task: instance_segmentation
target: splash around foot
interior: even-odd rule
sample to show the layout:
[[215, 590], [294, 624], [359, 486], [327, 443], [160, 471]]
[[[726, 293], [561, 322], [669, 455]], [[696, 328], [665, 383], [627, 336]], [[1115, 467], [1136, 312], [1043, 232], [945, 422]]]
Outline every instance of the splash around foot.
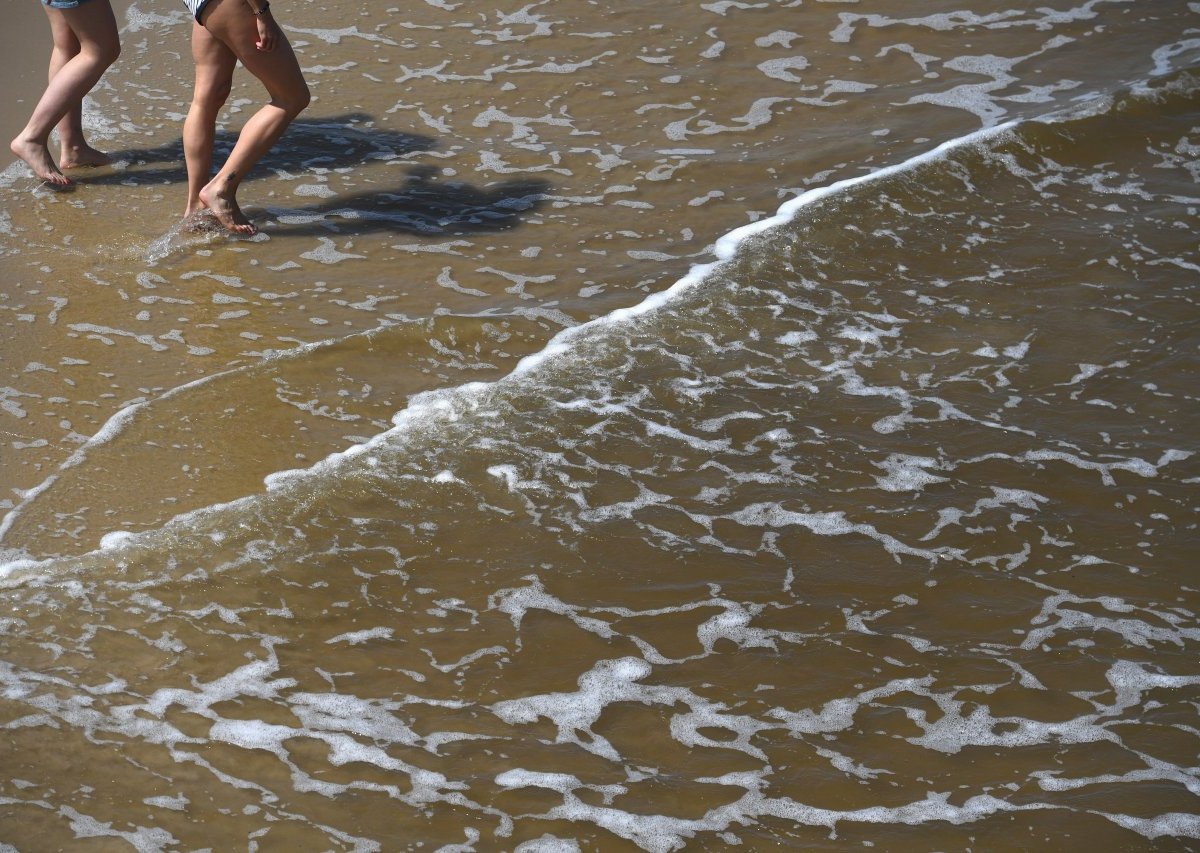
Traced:
[[193, 233], [212, 233], [223, 232], [225, 228], [212, 211], [205, 207], [197, 207], [196, 209], [185, 212], [183, 219], [179, 226], [181, 231]]

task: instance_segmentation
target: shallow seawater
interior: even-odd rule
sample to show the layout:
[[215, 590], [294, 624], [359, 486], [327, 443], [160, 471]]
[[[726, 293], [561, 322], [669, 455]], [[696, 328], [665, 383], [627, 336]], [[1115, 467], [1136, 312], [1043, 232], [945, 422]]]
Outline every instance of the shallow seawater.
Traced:
[[[1200, 4], [1150, 0], [1011, 7], [937, 2], [908, 17], [881, 3], [531, 4], [496, 10], [430, 0], [406, 10], [296, 3], [280, 13], [317, 97], [240, 193], [262, 233], [246, 240], [179, 224], [185, 183], [178, 129], [191, 92], [183, 11], [138, 1], [121, 10], [125, 53], [87, 103], [88, 122], [117, 160], [55, 194], [14, 165], [1, 178], [0, 608], [0, 849], [672, 850], [677, 849], [1190, 849], [1200, 840], [1200, 598], [1195, 570], [1200, 292]], [[261, 97], [242, 77], [222, 121], [222, 152]]]

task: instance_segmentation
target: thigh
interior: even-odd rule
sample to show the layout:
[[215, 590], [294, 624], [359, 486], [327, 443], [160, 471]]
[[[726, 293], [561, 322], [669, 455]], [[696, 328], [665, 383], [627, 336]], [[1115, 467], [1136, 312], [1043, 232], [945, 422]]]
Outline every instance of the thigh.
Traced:
[[278, 45], [271, 52], [262, 52], [251, 46], [250, 52], [238, 54], [243, 66], [261, 82], [272, 97], [287, 101], [294, 100], [307, 91], [307, 86], [297, 59], [291, 46], [286, 37], [281, 34]]
[[72, 8], [53, 9], [47, 7], [47, 13], [50, 17], [57, 44], [57, 25], [64, 25], [68, 28], [75, 42], [82, 47], [89, 47], [114, 56], [119, 50], [119, 34], [114, 13], [109, 0], [91, 0]]
[[54, 48], [72, 56], [80, 51], [80, 44], [66, 18], [58, 8], [47, 5], [44, 8], [51, 30]]
[[195, 70], [195, 84], [196, 94], [200, 96], [212, 91], [228, 90], [237, 62], [237, 56], [220, 40], [200, 24], [193, 22], [191, 46]]
[[273, 98], [290, 99], [307, 89], [298, 61], [286, 36], [281, 31], [278, 46], [270, 52], [257, 50], [256, 43], [258, 38], [256, 21], [247, 4], [239, 0], [212, 0], [203, 15], [203, 25], [215, 39], [221, 41], [264, 86]]

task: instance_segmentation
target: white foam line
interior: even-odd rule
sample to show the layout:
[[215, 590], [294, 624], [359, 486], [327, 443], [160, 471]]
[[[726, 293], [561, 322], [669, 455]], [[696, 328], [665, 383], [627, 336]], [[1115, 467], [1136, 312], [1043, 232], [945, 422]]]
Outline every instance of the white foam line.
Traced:
[[[208, 375], [172, 388], [153, 398], [126, 406], [112, 415], [99, 430], [81, 445], [51, 474], [39, 484], [22, 492], [22, 500], [0, 519], [0, 544], [5, 539], [13, 524], [23, 511], [54, 484], [62, 473], [83, 463], [91, 451], [110, 442], [120, 434], [140, 411], [221, 378], [251, 371], [269, 362], [294, 358], [319, 349], [336, 346], [356, 337], [372, 337], [383, 329], [394, 328], [395, 324], [387, 323], [362, 332], [357, 332], [342, 338], [333, 338], [307, 343], [286, 350], [270, 350], [262, 354], [261, 361]], [[0, 564], [0, 578], [16, 566], [11, 564]], [[37, 561], [17, 560], [21, 566], [38, 565]]]
[[774, 216], [736, 229], [721, 237], [713, 246], [717, 261], [692, 266], [688, 273], [664, 290], [648, 296], [641, 302], [563, 330], [553, 336], [542, 350], [520, 360], [508, 375], [490, 383], [478, 382], [413, 395], [408, 407], [393, 417], [393, 427], [363, 443], [327, 457], [310, 468], [279, 472], [266, 478], [268, 488], [276, 488], [289, 481], [332, 468], [342, 461], [372, 450], [422, 419], [453, 410], [449, 395], [468, 396], [493, 391], [502, 384], [513, 381], [570, 352], [574, 343], [597, 329], [631, 321], [654, 312], [700, 284], [719, 268], [732, 260], [741, 244], [751, 237], [790, 222], [804, 208], [832, 195], [912, 170], [945, 157], [948, 153], [1003, 134], [1020, 123], [1015, 120], [947, 141], [933, 149], [892, 166], [809, 190], [783, 204]]
[[[934, 148], [897, 164], [806, 191], [782, 204], [774, 216], [737, 228], [718, 239], [714, 245], [715, 262], [693, 265], [687, 274], [664, 290], [646, 297], [644, 301], [563, 330], [553, 336], [542, 350], [522, 359], [508, 375], [491, 382], [471, 382], [458, 386], [419, 393], [410, 398], [409, 405], [394, 416], [392, 427], [360, 444], [332, 454], [308, 468], [285, 470], [267, 476], [264, 480], [268, 493], [278, 491], [296, 482], [325, 474], [391, 440], [422, 422], [441, 415], [455, 417], [453, 399], [479, 399], [569, 353], [574, 343], [598, 329], [631, 321], [654, 312], [694, 288], [735, 257], [738, 249], [747, 239], [790, 222], [804, 208], [836, 194], [902, 174], [945, 157], [951, 152], [999, 136], [1022, 123], [1018, 119], [946, 141]], [[256, 500], [260, 495], [248, 495], [233, 501], [208, 506], [172, 517], [162, 528], [182, 525], [223, 510], [235, 508]], [[133, 544], [156, 531], [102, 538], [99, 551], [110, 551]], [[53, 560], [21, 560], [0, 565], [0, 579], [13, 571], [47, 565]], [[1, 540], [14, 514], [28, 504], [25, 500], [7, 515], [0, 529]], [[74, 465], [75, 456], [94, 444], [90, 440], [58, 470]], [[39, 489], [39, 493], [49, 487], [56, 475], [52, 475]], [[123, 415], [118, 412], [109, 423]]]
[[799, 210], [830, 196], [901, 173], [912, 171], [925, 164], [942, 159], [950, 152], [1002, 134], [1016, 127], [1021, 121], [1013, 120], [1008, 122], [974, 132], [945, 142], [933, 149], [897, 164], [855, 177], [841, 180], [828, 185], [811, 189], [783, 204], [774, 216], [736, 229], [718, 240], [715, 249], [717, 256], [723, 260], [731, 258], [740, 244], [750, 237], [786, 223], [795, 217]]
[[892, 166], [809, 190], [783, 204], [774, 216], [737, 228], [718, 239], [713, 247], [717, 262], [693, 266], [689, 273], [665, 290], [651, 295], [636, 305], [621, 309], [558, 333], [541, 352], [529, 356], [519, 362], [510, 377], [526, 373], [567, 350], [570, 342], [596, 327], [629, 320], [651, 313], [708, 278], [716, 269], [732, 260], [743, 243], [751, 237], [784, 225], [793, 220], [800, 210], [831, 196], [911, 170], [943, 158], [950, 152], [1002, 134], [1020, 123], [1015, 120], [947, 141], [933, 149]]
[[155, 403], [169, 399], [187, 390], [201, 386], [224, 376], [239, 372], [247, 368], [236, 368], [200, 378], [170, 389], [156, 397], [131, 404], [119, 410], [107, 419], [98, 431], [90, 437], [38, 485], [23, 491], [21, 501], [0, 519], [0, 542], [2, 542], [16, 519], [29, 505], [54, 484], [62, 473], [83, 463], [91, 450], [108, 443], [121, 433], [139, 411]]

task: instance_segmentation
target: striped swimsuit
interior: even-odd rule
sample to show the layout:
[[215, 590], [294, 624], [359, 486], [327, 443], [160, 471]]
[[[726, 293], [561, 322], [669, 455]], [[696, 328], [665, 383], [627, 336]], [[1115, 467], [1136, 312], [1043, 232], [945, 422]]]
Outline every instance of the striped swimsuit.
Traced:
[[210, 0], [184, 0], [184, 1], [194, 18], [198, 21], [203, 10], [209, 1]]

